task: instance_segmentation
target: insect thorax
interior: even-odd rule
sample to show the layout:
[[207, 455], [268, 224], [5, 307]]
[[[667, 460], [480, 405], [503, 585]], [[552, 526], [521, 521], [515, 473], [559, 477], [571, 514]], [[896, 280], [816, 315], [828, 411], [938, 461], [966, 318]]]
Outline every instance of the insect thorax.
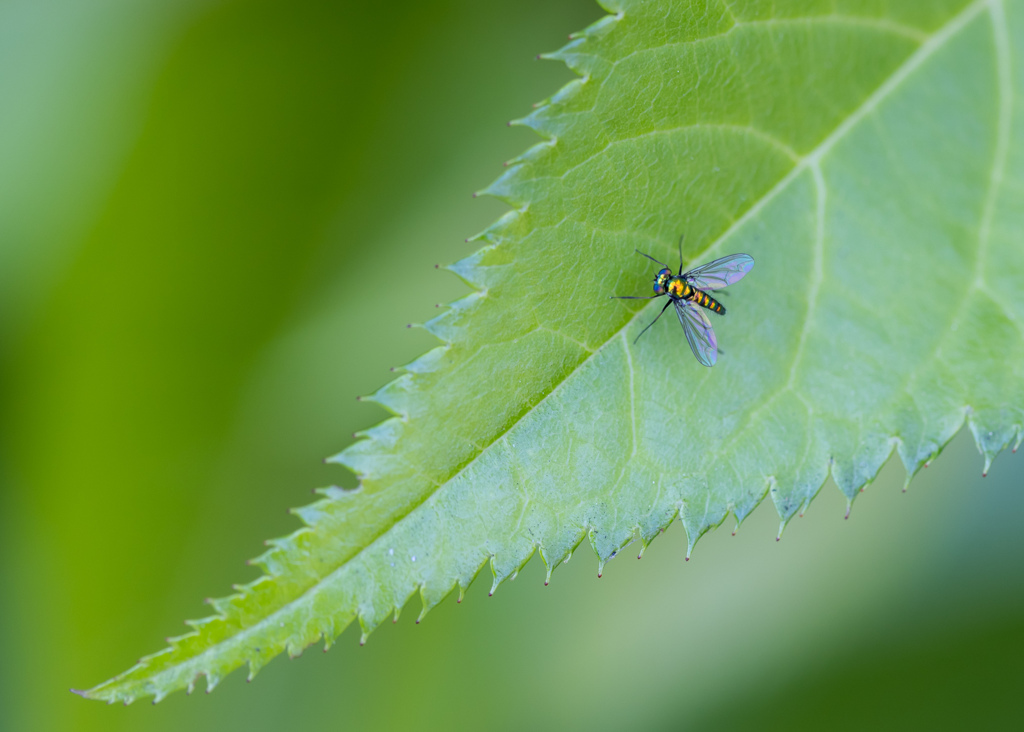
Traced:
[[678, 299], [688, 297], [692, 291], [690, 287], [682, 277], [674, 277], [669, 280], [665, 286], [668, 293], [672, 298]]

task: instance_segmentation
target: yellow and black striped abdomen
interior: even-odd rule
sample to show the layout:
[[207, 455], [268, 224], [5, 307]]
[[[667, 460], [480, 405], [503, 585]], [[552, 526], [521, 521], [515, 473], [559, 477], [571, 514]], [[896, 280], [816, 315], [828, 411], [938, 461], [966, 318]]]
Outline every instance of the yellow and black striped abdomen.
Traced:
[[702, 291], [690, 288], [691, 292], [689, 299], [699, 305], [719, 314], [725, 314], [726, 310], [719, 302]]

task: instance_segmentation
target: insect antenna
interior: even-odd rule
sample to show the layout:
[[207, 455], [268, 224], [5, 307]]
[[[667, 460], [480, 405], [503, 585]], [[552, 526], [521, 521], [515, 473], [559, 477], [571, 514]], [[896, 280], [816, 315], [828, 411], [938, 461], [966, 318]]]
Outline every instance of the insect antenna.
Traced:
[[609, 299], [654, 299], [665, 295], [654, 295], [652, 296], [609, 296]]
[[679, 267], [677, 275], [682, 275], [683, 271], [683, 265], [682, 244], [685, 234], [685, 233], [680, 236], [678, 244], [679, 256]]
[[673, 301], [669, 299], [663, 308], [652, 322], [643, 329], [638, 335], [634, 341], [634, 345], [638, 341], [641, 336], [652, 326], [653, 326]]
[[660, 261], [645, 253], [641, 252], [637, 249], [635, 249], [635, 252], [641, 255], [662, 266], [667, 268], [668, 266]]

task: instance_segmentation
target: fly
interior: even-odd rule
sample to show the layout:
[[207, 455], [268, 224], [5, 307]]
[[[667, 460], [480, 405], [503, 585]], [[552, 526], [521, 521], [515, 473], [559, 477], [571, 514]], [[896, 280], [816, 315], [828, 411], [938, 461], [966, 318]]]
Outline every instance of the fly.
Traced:
[[682, 268], [682, 239], [679, 240], [680, 264], [676, 274], [665, 264], [642, 252], [636, 252], [664, 267], [655, 275], [653, 289], [655, 294], [649, 297], [627, 296], [614, 296], [618, 299], [654, 299], [667, 295], [669, 299], [656, 318], [641, 331], [634, 343], [656, 322], [670, 305], [674, 306], [688, 342], [694, 355], [701, 364], [710, 367], [716, 363], [718, 353], [717, 340], [705, 309], [722, 315], [726, 313], [725, 306], [706, 293], [724, 288], [740, 280], [753, 268], [754, 259], [746, 254], [731, 254], [683, 273]]

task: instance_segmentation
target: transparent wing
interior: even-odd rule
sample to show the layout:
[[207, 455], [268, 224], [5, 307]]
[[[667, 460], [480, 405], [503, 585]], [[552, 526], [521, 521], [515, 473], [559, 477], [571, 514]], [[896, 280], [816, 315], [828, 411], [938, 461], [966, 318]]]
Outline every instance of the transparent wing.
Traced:
[[695, 356], [700, 363], [709, 367], [715, 365], [718, 353], [716, 337], [709, 319], [701, 308], [689, 301], [680, 300], [674, 302], [678, 317], [682, 325], [688, 342]]
[[754, 264], [753, 258], [746, 254], [734, 254], [713, 261], [684, 273], [683, 277], [694, 287], [701, 290], [717, 290], [733, 284], [743, 278], [752, 268]]

